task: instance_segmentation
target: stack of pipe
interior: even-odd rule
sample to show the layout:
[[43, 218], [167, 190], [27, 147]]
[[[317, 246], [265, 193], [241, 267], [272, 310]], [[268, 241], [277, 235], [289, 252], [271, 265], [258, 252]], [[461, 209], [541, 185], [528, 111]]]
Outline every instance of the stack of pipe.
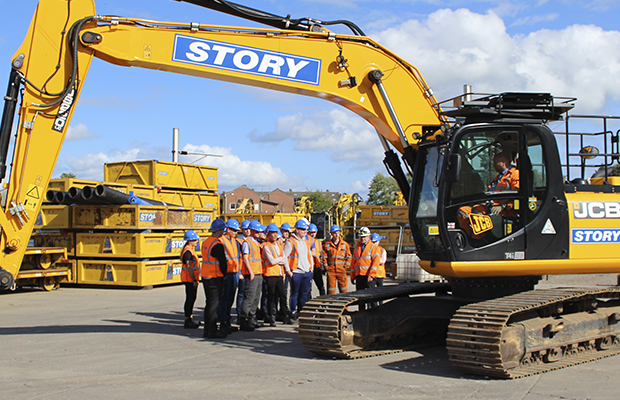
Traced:
[[67, 192], [63, 191], [48, 190], [46, 194], [47, 201], [56, 204], [62, 204], [66, 205], [75, 204], [119, 205], [126, 204], [149, 205], [172, 206], [179, 207], [175, 205], [170, 205], [164, 202], [143, 198], [118, 191], [110, 188], [104, 185], [97, 185], [96, 187], [90, 186], [85, 186], [82, 188], [71, 187]]

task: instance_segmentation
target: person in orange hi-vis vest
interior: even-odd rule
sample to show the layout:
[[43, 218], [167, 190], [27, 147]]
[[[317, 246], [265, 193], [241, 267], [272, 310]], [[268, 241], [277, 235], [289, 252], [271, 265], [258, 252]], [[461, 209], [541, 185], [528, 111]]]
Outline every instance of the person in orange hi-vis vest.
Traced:
[[220, 239], [224, 232], [225, 224], [223, 220], [218, 218], [212, 222], [210, 229], [213, 234], [205, 240], [202, 245], [202, 264], [201, 273], [206, 302], [204, 311], [205, 325], [203, 337], [211, 339], [224, 338], [227, 336], [227, 332], [218, 325], [218, 311], [219, 303], [222, 293], [224, 277], [227, 271], [227, 265], [225, 251], [224, 247]]
[[310, 247], [310, 243], [307, 237], [308, 224], [303, 218], [295, 223], [295, 233], [290, 237], [285, 246], [285, 254], [288, 259], [288, 265], [287, 270], [292, 272], [291, 282], [290, 305], [291, 319], [297, 320], [300, 312], [306, 304], [311, 286], [313, 274], [313, 258]]
[[198, 256], [195, 251], [200, 239], [199, 235], [193, 230], [187, 230], [184, 235], [185, 243], [181, 252], [180, 258], [182, 262], [181, 279], [185, 286], [185, 291], [186, 297], [184, 305], [184, 313], [185, 317], [184, 328], [189, 329], [197, 329], [200, 325], [200, 321], [193, 320], [193, 310], [197, 295], [198, 287], [200, 280], [200, 266]]
[[311, 245], [311, 251], [313, 255], [314, 262], [313, 267], [313, 280], [319, 292], [319, 295], [326, 295], [324, 280], [323, 281], [324, 270], [321, 266], [322, 242], [317, 239], [316, 238], [318, 232], [318, 228], [315, 224], [311, 223], [308, 229], [308, 235]]
[[261, 224], [257, 221], [251, 221], [250, 226], [251, 236], [244, 241], [242, 245], [242, 261], [241, 270], [244, 277], [245, 285], [244, 298], [239, 321], [240, 329], [244, 331], [251, 331], [263, 325], [256, 320], [256, 313], [259, 303], [263, 280], [262, 269], [262, 251], [261, 246], [258, 241], [261, 228]]
[[371, 241], [376, 247], [376, 249], [380, 255], [379, 265], [375, 279], [374, 279], [376, 287], [382, 287], [384, 283], [384, 278], [386, 277], [386, 273], [385, 264], [387, 260], [387, 252], [380, 244], [381, 236], [374, 232], [371, 236]]
[[351, 276], [351, 282], [356, 285], [356, 290], [363, 290], [374, 286], [374, 280], [377, 274], [380, 258], [379, 253], [375, 250], [375, 246], [370, 241], [370, 230], [366, 227], [362, 227], [359, 232], [360, 239], [355, 248], [353, 254], [353, 258], [350, 276]]
[[341, 228], [337, 225], [332, 225], [330, 229], [331, 240], [324, 243], [323, 248], [323, 253], [321, 258], [321, 262], [327, 275], [327, 294], [336, 294], [336, 287], [337, 285], [340, 293], [347, 293], [348, 280], [347, 271], [351, 266], [352, 256], [348, 243], [341, 239]]
[[238, 330], [238, 328], [231, 325], [231, 311], [235, 298], [239, 281], [241, 258], [241, 245], [237, 240], [237, 234], [240, 230], [240, 226], [237, 220], [231, 218], [226, 223], [226, 229], [224, 234], [220, 239], [224, 246], [227, 264], [227, 272], [225, 276], [222, 297], [220, 301], [218, 312], [218, 317], [223, 330], [229, 334]]
[[[236, 308], [237, 314], [237, 323], [239, 323], [244, 296], [245, 288], [245, 281], [242, 273], [240, 273], [239, 278], [237, 294]], [[245, 220], [240, 224], [241, 230], [241, 234], [237, 237], [240, 247], [245, 240], [251, 236], [251, 232], [250, 228], [251, 220]], [[243, 259], [240, 260], [240, 266], [243, 262]]]
[[[280, 309], [283, 314], [283, 321], [286, 325], [291, 323], [288, 309], [286, 296], [284, 290], [284, 283], [283, 278], [286, 273], [287, 258], [284, 255], [284, 245], [278, 239], [279, 229], [276, 224], [272, 223], [266, 226], [267, 240], [263, 245], [262, 255], [263, 263], [263, 274], [268, 287], [267, 300], [267, 307], [268, 313], [266, 321], [272, 326], [276, 326], [275, 304], [278, 299], [280, 303]], [[287, 274], [292, 275], [290, 271]]]

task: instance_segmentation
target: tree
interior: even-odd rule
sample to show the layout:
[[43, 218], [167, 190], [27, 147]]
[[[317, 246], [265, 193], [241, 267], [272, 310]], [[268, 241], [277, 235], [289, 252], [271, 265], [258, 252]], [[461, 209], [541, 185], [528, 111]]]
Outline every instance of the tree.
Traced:
[[71, 172], [65, 173], [63, 172], [60, 176], [61, 179], [70, 178], [76, 178], [76, 176], [75, 174]]
[[390, 176], [385, 176], [378, 172], [372, 179], [369, 185], [369, 192], [367, 204], [372, 205], [380, 205], [389, 206], [394, 204], [395, 196], [395, 192], [400, 191], [395, 179]]
[[330, 198], [321, 191], [318, 190], [314, 191], [307, 191], [304, 195], [309, 197], [312, 202], [312, 206], [313, 212], [322, 212], [328, 210], [333, 204]]

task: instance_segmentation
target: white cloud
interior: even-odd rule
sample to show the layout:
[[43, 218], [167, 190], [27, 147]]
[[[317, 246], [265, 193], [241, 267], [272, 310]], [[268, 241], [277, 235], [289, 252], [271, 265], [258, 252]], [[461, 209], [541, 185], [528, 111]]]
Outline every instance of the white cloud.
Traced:
[[[183, 150], [194, 153], [221, 155], [223, 157], [209, 157], [203, 158], [196, 162], [197, 164], [213, 166], [219, 168], [218, 173], [218, 182], [221, 190], [229, 190], [244, 184], [252, 188], [259, 190], [262, 188], [296, 188], [303, 187], [303, 182], [306, 177], [296, 176], [290, 177], [279, 168], [272, 165], [268, 162], [262, 161], [247, 161], [243, 160], [238, 156], [232, 153], [230, 148], [216, 147], [205, 145], [196, 145], [188, 144], [183, 147]], [[189, 160], [179, 160], [182, 162], [191, 162], [190, 157], [185, 157]], [[201, 156], [191, 156], [195, 160]]]
[[428, 83], [432, 86], [439, 100], [454, 96], [461, 92], [463, 84], [472, 84], [475, 92], [492, 92], [515, 91], [549, 92], [557, 96], [577, 96], [579, 113], [596, 113], [603, 108], [607, 99], [620, 99], [620, 31], [607, 31], [595, 26], [573, 25], [561, 30], [541, 30], [525, 35], [512, 36], [508, 34], [503, 20], [493, 12], [484, 15], [461, 9], [455, 11], [443, 9], [430, 14], [426, 20], [410, 20], [397, 27], [378, 32], [372, 35], [380, 42], [418, 67]]
[[330, 153], [330, 158], [334, 161], [348, 161], [356, 168], [373, 168], [380, 164], [383, 157], [383, 151], [374, 128], [359, 116], [341, 109], [333, 109], [326, 111], [306, 114], [298, 113], [277, 118], [275, 131], [260, 135], [252, 131], [249, 136], [251, 141], [259, 143], [267, 143], [271, 144], [288, 140], [295, 142], [294, 150], [303, 151], [318, 151]]
[[70, 126], [67, 131], [66, 138], [65, 136], [65, 141], [76, 141], [94, 139], [99, 138], [99, 136], [89, 131], [87, 126], [82, 123], [78, 123], [77, 126]]

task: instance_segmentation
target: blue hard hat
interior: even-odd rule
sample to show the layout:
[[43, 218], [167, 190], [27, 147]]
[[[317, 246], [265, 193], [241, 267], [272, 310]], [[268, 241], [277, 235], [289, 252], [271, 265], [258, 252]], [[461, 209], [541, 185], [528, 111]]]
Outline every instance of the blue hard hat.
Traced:
[[235, 219], [229, 219], [226, 223], [226, 227], [231, 229], [234, 230], [240, 230], [240, 227], [238, 221]]
[[308, 223], [303, 220], [298, 220], [295, 225], [295, 228], [304, 229], [308, 229]]
[[251, 221], [247, 220], [244, 220], [241, 224], [241, 229], [248, 229], [250, 226]]
[[280, 232], [279, 228], [278, 227], [275, 223], [271, 223], [266, 227], [266, 231], [269, 232]]
[[286, 222], [282, 224], [280, 228], [282, 230], [290, 231], [291, 229], [290, 223]]
[[259, 229], [258, 232], [265, 232], [267, 227], [265, 225], [261, 224]]
[[331, 233], [341, 231], [341, 228], [337, 225], [335, 224], [331, 226], [330, 231]]
[[315, 224], [311, 223], [308, 228], [308, 232], [318, 232], [318, 228]]
[[251, 221], [250, 225], [249, 226], [250, 229], [255, 231], [260, 232], [260, 227], [261, 225], [259, 221]]
[[226, 227], [226, 223], [220, 218], [218, 218], [212, 222], [210, 229], [212, 232], [216, 232], [217, 231], [222, 230]]
[[199, 240], [200, 238], [198, 234], [193, 230], [189, 230], [185, 232], [184, 236], [184, 240], [186, 241], [195, 240]]
[[380, 235], [376, 233], [373, 233], [371, 236], [371, 241], [374, 242], [380, 241], [381, 239]]

